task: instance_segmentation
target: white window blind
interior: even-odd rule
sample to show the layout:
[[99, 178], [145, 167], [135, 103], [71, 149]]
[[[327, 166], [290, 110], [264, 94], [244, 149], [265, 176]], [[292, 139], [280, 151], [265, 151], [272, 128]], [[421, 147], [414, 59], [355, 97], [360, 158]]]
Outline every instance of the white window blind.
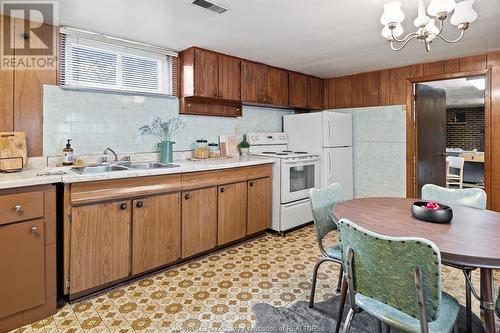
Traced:
[[100, 90], [135, 93], [171, 95], [175, 95], [176, 69], [176, 60], [177, 54], [165, 49], [106, 36], [63, 27], [60, 31], [60, 51], [61, 55], [60, 68], [60, 85], [64, 88]]

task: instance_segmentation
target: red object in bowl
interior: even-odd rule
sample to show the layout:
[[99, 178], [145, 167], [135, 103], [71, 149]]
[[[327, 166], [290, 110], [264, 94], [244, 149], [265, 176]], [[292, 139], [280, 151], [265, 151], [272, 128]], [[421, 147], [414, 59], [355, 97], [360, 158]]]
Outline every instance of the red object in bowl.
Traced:
[[435, 210], [440, 209], [440, 207], [438, 203], [430, 201], [432, 202], [427, 202], [425, 206], [425, 208], [429, 209], [433, 209]]

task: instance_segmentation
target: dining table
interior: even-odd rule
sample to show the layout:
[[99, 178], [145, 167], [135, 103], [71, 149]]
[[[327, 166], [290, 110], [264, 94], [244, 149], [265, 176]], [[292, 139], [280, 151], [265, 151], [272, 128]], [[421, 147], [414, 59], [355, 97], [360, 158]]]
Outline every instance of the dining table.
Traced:
[[495, 305], [493, 297], [494, 287], [493, 270], [500, 269], [500, 213], [489, 210], [482, 210], [460, 205], [449, 205], [453, 211], [453, 217], [450, 223], [434, 223], [418, 220], [411, 215], [411, 205], [420, 199], [411, 198], [373, 197], [349, 200], [336, 205], [333, 210], [334, 216], [337, 220], [345, 218], [368, 230], [385, 235], [397, 237], [419, 237], [427, 239], [435, 243], [440, 250], [443, 264], [455, 267], [463, 267], [478, 268], [480, 272], [480, 300], [482, 317], [486, 333], [497, 333], [495, 326]]

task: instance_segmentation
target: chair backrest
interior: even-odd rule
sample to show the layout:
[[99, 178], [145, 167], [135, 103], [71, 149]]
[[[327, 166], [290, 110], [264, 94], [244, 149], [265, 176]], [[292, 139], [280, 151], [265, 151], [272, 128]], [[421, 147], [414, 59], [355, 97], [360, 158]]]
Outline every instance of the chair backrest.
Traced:
[[464, 158], [460, 157], [452, 156], [448, 156], [447, 159], [449, 163], [448, 166], [451, 168], [459, 169], [463, 169], [464, 167]]
[[310, 198], [312, 213], [317, 234], [319, 240], [323, 239], [330, 231], [337, 229], [336, 221], [334, 221], [333, 212], [333, 207], [337, 204], [343, 202], [342, 186], [336, 182], [326, 187], [319, 189], [311, 189], [309, 194]]
[[338, 226], [340, 234], [340, 240], [344, 267], [347, 267], [347, 256], [349, 248], [353, 250], [352, 278], [355, 292], [384, 303], [415, 318], [420, 319], [417, 301], [414, 271], [417, 266], [423, 271], [423, 288], [427, 321], [434, 321], [437, 317], [441, 300], [441, 259], [440, 252], [436, 245], [428, 240], [420, 238], [398, 237], [391, 237], [375, 233], [358, 226], [347, 219], [341, 219]]
[[487, 196], [485, 191], [479, 188], [459, 189], [450, 189], [431, 184], [425, 184], [422, 188], [422, 199], [434, 201], [446, 204], [457, 204], [479, 209], [486, 209]]

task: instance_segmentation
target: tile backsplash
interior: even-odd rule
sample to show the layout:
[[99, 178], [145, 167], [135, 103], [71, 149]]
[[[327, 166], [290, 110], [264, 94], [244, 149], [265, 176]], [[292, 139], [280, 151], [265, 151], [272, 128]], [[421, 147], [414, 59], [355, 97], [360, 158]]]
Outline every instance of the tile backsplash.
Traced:
[[[178, 115], [178, 99], [173, 97], [168, 98], [149, 96], [137, 96], [63, 89], [57, 86], [44, 85], [43, 124], [43, 152], [44, 156], [60, 155], [67, 139], [72, 139], [72, 145], [75, 150], [75, 155], [90, 154], [100, 154], [107, 146], [120, 153], [149, 152], [154, 151], [157, 140], [151, 136], [142, 136], [137, 129], [143, 125], [149, 123], [156, 117], [165, 119]], [[185, 128], [175, 139], [174, 151], [192, 150], [196, 139], [203, 138], [211, 142], [218, 142], [218, 135], [227, 134], [236, 134], [241, 135], [251, 131], [282, 131], [282, 116], [294, 112], [290, 110], [244, 106], [242, 117], [234, 118], [186, 115], [181, 116], [186, 124]]]
[[352, 113], [353, 119], [353, 137], [354, 193], [355, 197], [366, 197], [383, 196], [406, 197], [406, 121], [405, 107], [398, 105], [390, 106], [370, 107], [346, 109], [336, 109], [331, 111]]

